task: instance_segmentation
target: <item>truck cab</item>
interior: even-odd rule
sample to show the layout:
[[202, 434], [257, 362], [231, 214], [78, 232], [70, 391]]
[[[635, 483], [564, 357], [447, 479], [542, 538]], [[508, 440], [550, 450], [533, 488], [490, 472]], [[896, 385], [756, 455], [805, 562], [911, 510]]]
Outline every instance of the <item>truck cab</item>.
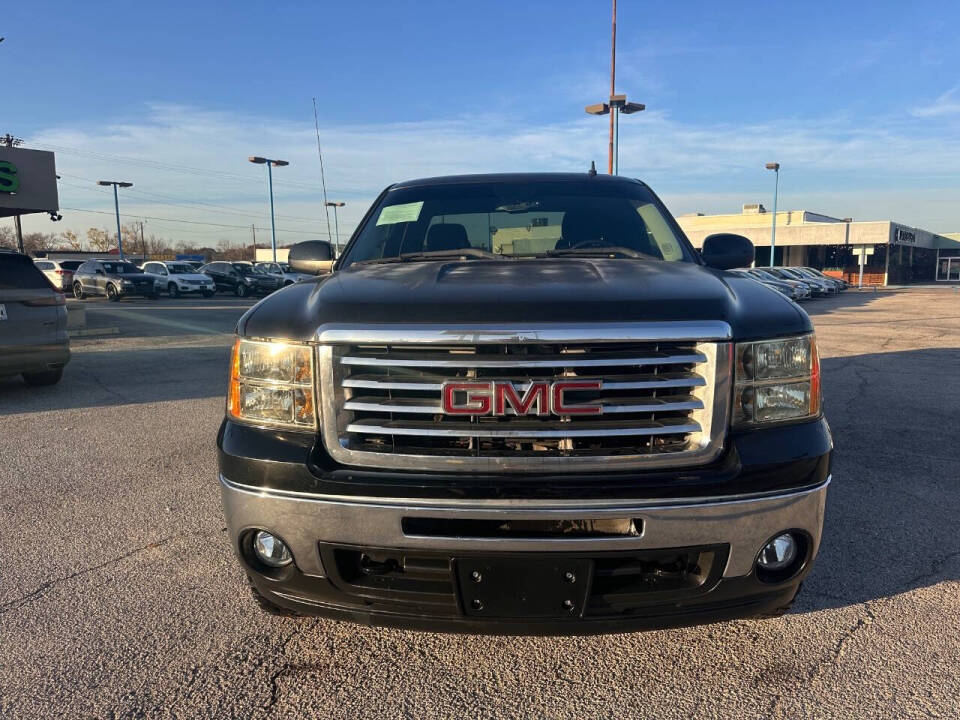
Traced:
[[833, 445], [821, 408], [819, 359], [811, 320], [796, 302], [730, 269], [751, 265], [754, 247], [739, 235], [715, 235], [696, 251], [658, 197], [642, 181], [593, 174], [478, 175], [423, 179], [391, 185], [374, 202], [333, 267], [330, 245], [315, 240], [290, 248], [291, 268], [324, 276], [280, 290], [251, 308], [238, 322], [224, 419], [217, 438], [222, 499], [233, 547], [260, 607], [275, 613], [320, 615], [365, 623], [441, 631], [516, 634], [571, 634], [624, 631], [784, 613], [818, 554]]

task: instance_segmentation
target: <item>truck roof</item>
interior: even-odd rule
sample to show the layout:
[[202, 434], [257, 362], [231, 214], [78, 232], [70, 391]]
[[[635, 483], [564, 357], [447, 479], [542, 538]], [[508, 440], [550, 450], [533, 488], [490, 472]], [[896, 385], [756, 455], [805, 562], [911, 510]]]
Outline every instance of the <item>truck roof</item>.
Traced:
[[461, 184], [492, 183], [582, 182], [587, 181], [608, 184], [645, 184], [636, 179], [620, 176], [613, 176], [605, 174], [546, 172], [536, 173], [507, 173], [473, 174], [441, 176], [408, 180], [392, 185], [390, 189], [426, 186]]

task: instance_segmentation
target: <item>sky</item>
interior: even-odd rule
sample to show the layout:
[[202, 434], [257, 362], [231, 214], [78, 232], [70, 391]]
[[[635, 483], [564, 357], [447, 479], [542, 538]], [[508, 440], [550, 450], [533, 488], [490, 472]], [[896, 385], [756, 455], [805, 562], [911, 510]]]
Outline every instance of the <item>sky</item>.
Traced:
[[[316, 99], [328, 199], [345, 202], [338, 219], [344, 241], [382, 188], [399, 180], [452, 173], [510, 171], [586, 171], [591, 161], [606, 168], [607, 123], [582, 109], [609, 94], [610, 0], [319, 2], [35, 2], [6, 6], [0, 20], [2, 82], [0, 132], [22, 137], [26, 146], [56, 151], [63, 221], [53, 224], [46, 215], [24, 217], [25, 232], [113, 227], [112, 193], [95, 185], [97, 179], [132, 181], [120, 200], [124, 223], [144, 219], [146, 232], [193, 244], [270, 242], [266, 168], [246, 161], [252, 154], [289, 160], [290, 165], [273, 171], [279, 244], [327, 236], [312, 98]], [[890, 219], [938, 232], [960, 232], [960, 2], [931, 2], [664, 2], [619, 0], [616, 90], [648, 108], [620, 122], [620, 173], [644, 179], [676, 214], [738, 212], [744, 202], [772, 205], [773, 177], [763, 164], [781, 162], [779, 209], [802, 209], [861, 220]]]

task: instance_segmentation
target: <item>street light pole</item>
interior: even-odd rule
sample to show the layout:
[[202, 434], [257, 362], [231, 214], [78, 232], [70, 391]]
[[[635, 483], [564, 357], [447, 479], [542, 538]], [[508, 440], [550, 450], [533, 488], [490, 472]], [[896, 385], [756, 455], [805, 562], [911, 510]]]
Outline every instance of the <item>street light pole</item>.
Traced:
[[764, 168], [775, 171], [775, 192], [774, 194], [772, 227], [771, 232], [771, 245], [769, 266], [774, 267], [775, 243], [775, 239], [777, 212], [778, 186], [780, 163], [767, 163]]
[[630, 114], [644, 110], [645, 104], [628, 102], [626, 96], [615, 94], [616, 26], [616, 0], [613, 0], [612, 34], [611, 55], [611, 80], [609, 101], [588, 106], [584, 109], [588, 114], [597, 115], [609, 115], [608, 174], [618, 175], [619, 114]]
[[280, 167], [289, 165], [288, 161], [270, 159], [258, 156], [251, 156], [247, 159], [254, 164], [266, 164], [268, 169], [268, 181], [270, 208], [271, 230], [271, 238], [272, 258], [273, 262], [277, 262], [277, 250], [273, 192], [272, 181], [272, 166]]
[[105, 181], [101, 180], [96, 183], [101, 186], [113, 186], [113, 191], [115, 202], [115, 209], [117, 228], [119, 258], [123, 260], [123, 255], [122, 238], [118, 196], [118, 188], [125, 188], [132, 187], [134, 183], [121, 181]]
[[334, 211], [336, 239], [336, 254], [339, 258], [340, 246], [338, 219], [337, 208], [345, 206], [345, 202], [336, 202], [330, 201], [323, 204], [328, 207], [332, 207]]

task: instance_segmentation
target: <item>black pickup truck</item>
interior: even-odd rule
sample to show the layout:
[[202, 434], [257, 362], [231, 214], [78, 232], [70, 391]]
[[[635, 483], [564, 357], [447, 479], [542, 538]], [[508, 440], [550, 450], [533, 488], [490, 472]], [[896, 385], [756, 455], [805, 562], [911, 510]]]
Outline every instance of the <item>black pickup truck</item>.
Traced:
[[810, 319], [793, 301], [728, 268], [750, 266], [754, 247], [739, 235], [714, 235], [697, 252], [652, 190], [640, 181], [591, 173], [457, 176], [402, 182], [386, 189], [365, 215], [341, 257], [333, 263], [328, 243], [306, 242], [289, 251], [293, 269], [325, 275], [281, 290], [251, 308], [239, 321], [230, 370], [227, 411], [218, 436], [220, 484], [230, 537], [258, 602], [271, 613], [320, 615], [371, 624], [459, 632], [537, 634], [615, 632], [785, 613], [819, 551], [833, 440], [821, 411], [819, 359]]

